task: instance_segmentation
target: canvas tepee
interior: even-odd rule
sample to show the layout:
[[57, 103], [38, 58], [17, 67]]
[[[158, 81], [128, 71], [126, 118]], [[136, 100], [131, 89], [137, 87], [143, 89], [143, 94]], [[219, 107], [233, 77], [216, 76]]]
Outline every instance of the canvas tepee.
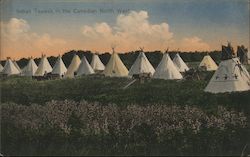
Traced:
[[148, 60], [146, 56], [143, 51], [142, 49], [141, 51], [134, 63], [131, 67], [129, 71], [129, 75], [131, 76], [135, 74], [148, 73], [150, 73], [152, 75], [154, 74], [155, 70], [151, 64]]
[[98, 55], [94, 54], [93, 54], [91, 63], [91, 67], [92, 67], [94, 71], [103, 71], [105, 68], [104, 64], [102, 63]]
[[74, 74], [77, 70], [81, 62], [81, 61], [78, 55], [75, 54], [71, 62], [71, 63], [68, 68], [66, 74], [65, 72], [65, 77], [72, 78], [74, 77]]
[[19, 66], [15, 60], [14, 59], [13, 63], [15, 66], [19, 71], [21, 74], [21, 70]]
[[66, 68], [64, 63], [60, 55], [59, 55], [55, 64], [51, 73], [54, 74], [56, 74], [60, 76], [64, 76], [67, 70], [67, 68]]
[[2, 71], [2, 74], [9, 75], [15, 75], [20, 74], [20, 72], [16, 67], [9, 57], [8, 57], [6, 61], [5, 65]]
[[44, 74], [49, 73], [52, 71], [52, 68], [48, 60], [47, 59], [46, 55], [42, 55], [42, 57], [37, 69], [36, 73], [35, 71], [35, 76], [44, 76]]
[[210, 56], [211, 55], [208, 55], [204, 56], [204, 57], [199, 65], [199, 67], [204, 68], [205, 68], [206, 71], [213, 71], [217, 70], [218, 66], [217, 65], [214, 61]]
[[233, 92], [240, 91], [245, 91], [250, 90], [250, 77], [248, 72], [245, 67], [241, 64], [238, 58], [231, 58], [233, 59], [222, 60], [218, 68], [212, 77], [210, 81], [205, 89], [206, 92], [215, 93]]
[[104, 72], [103, 70], [103, 74], [106, 76], [115, 77], [124, 77], [128, 76], [128, 71], [126, 67], [121, 60], [117, 53], [116, 54], [113, 47], [112, 50], [113, 48], [113, 52], [109, 61], [106, 66]]
[[28, 63], [22, 70], [21, 74], [24, 76], [34, 76], [36, 71], [37, 71], [38, 68], [32, 57], [31, 57]]
[[94, 72], [94, 71], [87, 60], [85, 56], [84, 55], [81, 61], [81, 65], [80, 63], [78, 70], [77, 71], [77, 76], [83, 75], [87, 75], [95, 73]]
[[177, 53], [174, 58], [173, 61], [175, 65], [180, 72], [184, 72], [189, 70], [188, 66], [186, 64], [182, 59], [179, 54], [180, 53]]
[[0, 63], [0, 72], [2, 72], [3, 68], [3, 67]]
[[168, 53], [164, 53], [164, 54], [161, 61], [157, 67], [155, 72], [153, 76], [153, 78], [164, 79], [168, 80], [169, 79], [181, 79], [183, 78], [181, 74], [174, 64], [170, 57]]

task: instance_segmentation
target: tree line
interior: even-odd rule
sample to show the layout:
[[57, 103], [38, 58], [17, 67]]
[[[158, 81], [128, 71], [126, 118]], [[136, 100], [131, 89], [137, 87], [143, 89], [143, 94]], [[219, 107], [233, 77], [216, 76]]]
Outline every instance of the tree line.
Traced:
[[[208, 54], [218, 63], [220, 61], [221, 55], [221, 51], [202, 52], [198, 52], [196, 51], [194, 52], [179, 52], [180, 55], [185, 62], [200, 62], [205, 55]], [[68, 67], [69, 66], [74, 55], [75, 54], [76, 54], [81, 58], [85, 55], [87, 59], [90, 63], [91, 62], [92, 56], [93, 53], [90, 51], [76, 50], [72, 50], [68, 52], [67, 52], [62, 55], [62, 58], [64, 62], [66, 67]], [[129, 69], [136, 59], [140, 51], [131, 51], [133, 52], [119, 54], [120, 57], [123, 62], [126, 66]], [[156, 67], [159, 63], [162, 57], [163, 53], [159, 51], [152, 51], [150, 52], [145, 52], [146, 55], [153, 66]], [[110, 53], [106, 52], [104, 53], [99, 55], [100, 58], [105, 65], [107, 64], [111, 55]], [[18, 65], [22, 68], [27, 65], [27, 64], [29, 60], [28, 58], [23, 58], [19, 60], [17, 60]], [[48, 57], [47, 57], [52, 67], [55, 63], [58, 56], [50, 56]], [[173, 59], [176, 53], [179, 53], [176, 51], [171, 51], [169, 52], [168, 52], [171, 58]], [[41, 58], [34, 58], [34, 60], [38, 66], [39, 63]], [[1, 61], [1, 64], [4, 65], [6, 61]]]

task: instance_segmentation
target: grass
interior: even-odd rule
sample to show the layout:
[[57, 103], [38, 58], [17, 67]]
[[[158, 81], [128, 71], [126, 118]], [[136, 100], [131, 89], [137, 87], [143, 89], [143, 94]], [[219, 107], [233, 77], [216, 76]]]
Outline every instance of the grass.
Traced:
[[[204, 90], [212, 73], [205, 73], [207, 80], [183, 80], [179, 81], [167, 80], [150, 80], [141, 85], [138, 81], [127, 89], [122, 88], [132, 80], [127, 78], [97, 78], [88, 76], [74, 79], [51, 80], [45, 81], [37, 81], [27, 77], [10, 77], [6, 79], [1, 79], [0, 85], [1, 91], [1, 120], [2, 132], [1, 136], [3, 155], [126, 155], [229, 155], [234, 156], [239, 155], [245, 144], [249, 143], [250, 97], [250, 91], [242, 92], [215, 94], [205, 93]], [[196, 67], [196, 62], [191, 65]], [[173, 131], [168, 129], [174, 127]], [[159, 135], [159, 129], [162, 131]], [[250, 66], [246, 66], [249, 70]]]

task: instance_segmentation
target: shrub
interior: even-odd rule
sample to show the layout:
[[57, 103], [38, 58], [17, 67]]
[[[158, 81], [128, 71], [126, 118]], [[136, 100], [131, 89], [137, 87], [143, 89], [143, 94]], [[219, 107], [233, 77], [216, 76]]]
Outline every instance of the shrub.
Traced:
[[43, 105], [39, 105], [33, 104], [29, 106], [19, 105], [11, 103], [6, 103], [1, 105], [2, 129], [2, 150], [4, 155], [137, 155], [205, 155], [238, 155], [241, 150], [249, 140], [249, 125], [249, 121], [244, 113], [232, 110], [229, 110], [222, 106], [218, 106], [213, 113], [207, 112], [201, 108], [188, 106], [164, 105], [157, 104], [143, 106], [134, 104], [123, 107], [113, 104], [104, 105], [97, 103], [89, 103], [85, 101], [78, 102], [65, 100], [66, 101], [51, 101]]

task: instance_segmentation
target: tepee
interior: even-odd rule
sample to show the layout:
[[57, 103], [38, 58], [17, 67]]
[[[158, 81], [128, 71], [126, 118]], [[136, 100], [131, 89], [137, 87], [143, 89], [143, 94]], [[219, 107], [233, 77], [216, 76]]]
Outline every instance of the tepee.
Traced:
[[131, 67], [129, 71], [129, 75], [131, 76], [135, 74], [148, 73], [150, 73], [152, 75], [154, 74], [155, 70], [151, 64], [148, 60], [146, 56], [143, 51], [143, 49], [141, 49], [141, 51], [134, 63]]
[[217, 70], [218, 66], [217, 65], [214, 61], [210, 56], [211, 55], [208, 55], [204, 56], [204, 57], [199, 65], [199, 67], [203, 68], [204, 67], [206, 71], [213, 71]]
[[11, 60], [9, 56], [6, 61], [5, 65], [2, 71], [2, 74], [9, 75], [15, 75], [20, 74], [20, 71], [19, 71]]
[[48, 60], [47, 59], [46, 55], [42, 55], [42, 57], [37, 69], [36, 73], [35, 71], [35, 76], [44, 76], [44, 74], [49, 73], [52, 71], [52, 68]]
[[59, 55], [55, 64], [51, 73], [54, 74], [56, 74], [60, 76], [64, 76], [67, 70], [67, 68], [66, 68], [64, 63], [60, 55]]
[[186, 64], [182, 59], [179, 54], [180, 53], [177, 53], [174, 58], [173, 61], [175, 65], [180, 72], [184, 72], [189, 70], [188, 66]]
[[81, 61], [78, 55], [75, 54], [71, 62], [71, 63], [68, 68], [66, 74], [65, 72], [65, 77], [72, 78], [74, 77], [74, 74], [77, 70], [81, 62]]
[[13, 63], [15, 66], [19, 71], [21, 74], [21, 70], [19, 66], [15, 60], [14, 59]]
[[91, 67], [92, 67], [94, 71], [103, 71], [105, 68], [104, 64], [102, 63], [98, 55], [94, 54], [93, 54], [91, 63]]
[[87, 75], [95, 73], [94, 72], [94, 71], [87, 60], [85, 56], [84, 55], [81, 61], [81, 65], [80, 63], [78, 70], [77, 71], [77, 76], [83, 75]]
[[205, 89], [205, 92], [216, 93], [232, 92], [241, 91], [245, 91], [250, 90], [250, 77], [248, 72], [245, 67], [241, 64], [238, 58], [230, 58], [232, 59], [222, 60], [218, 68], [212, 77], [210, 81]]
[[3, 67], [0, 63], [0, 72], [2, 72], [3, 68]]
[[168, 53], [164, 53], [164, 54], [161, 61], [157, 67], [153, 76], [153, 78], [164, 79], [168, 80], [168, 79], [172, 80], [170, 79], [181, 79], [183, 78], [181, 74], [174, 64], [170, 57]]
[[126, 67], [121, 60], [117, 53], [116, 54], [113, 47], [112, 50], [113, 48], [113, 52], [110, 59], [105, 68], [103, 72], [103, 73], [105, 76], [116, 77], [124, 77], [128, 76], [128, 71]]
[[31, 57], [28, 63], [22, 70], [21, 75], [26, 76], [34, 76], [34, 75], [38, 68], [32, 57]]

